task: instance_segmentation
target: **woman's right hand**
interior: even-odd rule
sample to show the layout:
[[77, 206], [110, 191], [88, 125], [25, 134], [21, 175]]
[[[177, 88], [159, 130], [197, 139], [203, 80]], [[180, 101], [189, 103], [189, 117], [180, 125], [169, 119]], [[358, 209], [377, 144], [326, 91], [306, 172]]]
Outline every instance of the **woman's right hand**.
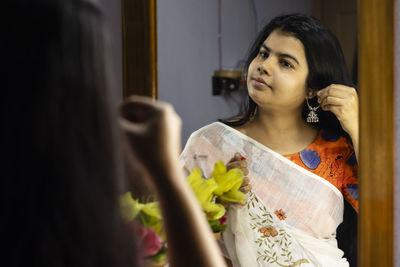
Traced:
[[167, 171], [177, 167], [179, 154], [181, 150], [181, 120], [171, 105], [167, 103], [154, 100], [150, 98], [141, 96], [131, 96], [124, 101], [120, 108], [120, 124], [124, 132], [127, 135], [129, 143], [137, 156], [149, 172], [156, 176], [154, 178], [159, 176], [156, 172], [163, 171]]
[[245, 194], [249, 192], [252, 188], [250, 182], [249, 184], [249, 179], [247, 176], [249, 172], [247, 166], [247, 162], [245, 158], [239, 153], [238, 152], [234, 154], [234, 155], [226, 165], [227, 171], [231, 170], [229, 169], [237, 168], [241, 169], [245, 177], [244, 178], [241, 186], [239, 190]]
[[[247, 167], [247, 163], [245, 158], [239, 153], [238, 152], [234, 154], [234, 155], [229, 161], [226, 165], [227, 172], [228, 171], [235, 168], [241, 169], [244, 175], [244, 176], [242, 184], [239, 190], [245, 194], [249, 192], [252, 188], [251, 184], [249, 183], [249, 179], [247, 176], [249, 172]], [[220, 203], [225, 206], [234, 205], [242, 205], [237, 203], [226, 201], [221, 201], [220, 199]]]

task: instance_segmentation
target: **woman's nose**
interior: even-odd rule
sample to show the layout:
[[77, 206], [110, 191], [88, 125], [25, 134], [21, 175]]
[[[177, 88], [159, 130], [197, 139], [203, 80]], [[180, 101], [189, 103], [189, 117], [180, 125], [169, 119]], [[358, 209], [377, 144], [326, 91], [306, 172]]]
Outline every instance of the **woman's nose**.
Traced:
[[272, 60], [270, 56], [263, 61], [261, 63], [258, 68], [258, 71], [263, 74], [270, 75], [271, 75], [272, 67]]

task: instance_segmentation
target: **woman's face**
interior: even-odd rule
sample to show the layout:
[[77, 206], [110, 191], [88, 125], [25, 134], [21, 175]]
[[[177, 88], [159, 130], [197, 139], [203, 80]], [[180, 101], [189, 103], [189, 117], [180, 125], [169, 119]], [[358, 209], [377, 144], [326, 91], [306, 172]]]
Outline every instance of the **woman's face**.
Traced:
[[301, 108], [306, 96], [307, 89], [306, 86], [306, 81], [308, 73], [308, 67], [303, 44], [295, 37], [281, 32], [275, 29], [267, 38], [261, 46], [258, 55], [254, 58], [249, 67], [247, 81], [248, 91], [250, 96], [259, 108], [272, 111], [277, 110], [281, 112], [292, 112]]

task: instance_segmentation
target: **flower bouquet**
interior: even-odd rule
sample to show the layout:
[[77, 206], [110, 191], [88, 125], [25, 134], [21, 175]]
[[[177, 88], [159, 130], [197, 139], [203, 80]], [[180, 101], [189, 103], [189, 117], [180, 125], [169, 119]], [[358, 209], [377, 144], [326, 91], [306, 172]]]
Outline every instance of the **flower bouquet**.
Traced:
[[122, 215], [125, 222], [131, 225], [134, 229], [134, 234], [138, 237], [141, 248], [140, 258], [144, 258], [146, 261], [145, 266], [164, 266], [167, 260], [166, 238], [163, 226], [162, 218], [158, 202], [150, 202], [145, 204], [133, 199], [130, 192], [128, 192], [121, 197], [121, 203]]
[[227, 218], [225, 206], [220, 203], [226, 202], [233, 203], [245, 204], [246, 200], [246, 195], [238, 190], [242, 184], [244, 175], [240, 169], [236, 168], [227, 171], [225, 164], [221, 161], [217, 161], [214, 166], [214, 169], [210, 178], [207, 179], [203, 177], [200, 169], [196, 167], [187, 178], [188, 182], [195, 194], [202, 208], [205, 213], [211, 228], [215, 234], [216, 238], [219, 238], [221, 232], [225, 231]]
[[[196, 167], [186, 179], [195, 194], [203, 211], [217, 240], [220, 236], [221, 232], [225, 231], [226, 227], [227, 216], [225, 207], [221, 203], [225, 202], [234, 203], [245, 204], [246, 200], [246, 195], [238, 190], [242, 184], [244, 175], [240, 169], [235, 168], [227, 171], [225, 164], [221, 161], [216, 161], [211, 177], [207, 179], [203, 177], [200, 169]], [[167, 251], [166, 240], [161, 213], [158, 202], [141, 203], [137, 200], [133, 199], [129, 191], [121, 197], [121, 201], [122, 215], [125, 222], [133, 224], [133, 228], [137, 229], [135, 233], [139, 237], [139, 241], [142, 245], [142, 255], [146, 260], [145, 266], [164, 266], [166, 262], [166, 255]]]

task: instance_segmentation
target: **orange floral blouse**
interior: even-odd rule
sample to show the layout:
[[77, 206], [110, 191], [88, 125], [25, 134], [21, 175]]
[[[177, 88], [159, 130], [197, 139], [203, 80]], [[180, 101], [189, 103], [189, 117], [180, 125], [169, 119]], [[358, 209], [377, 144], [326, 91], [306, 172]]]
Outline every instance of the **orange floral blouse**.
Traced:
[[284, 156], [304, 168], [325, 179], [335, 186], [342, 193], [344, 197], [358, 213], [358, 184], [357, 177], [358, 165], [352, 144], [348, 139], [335, 133], [324, 130], [321, 130], [315, 140], [310, 145], [300, 152]]

